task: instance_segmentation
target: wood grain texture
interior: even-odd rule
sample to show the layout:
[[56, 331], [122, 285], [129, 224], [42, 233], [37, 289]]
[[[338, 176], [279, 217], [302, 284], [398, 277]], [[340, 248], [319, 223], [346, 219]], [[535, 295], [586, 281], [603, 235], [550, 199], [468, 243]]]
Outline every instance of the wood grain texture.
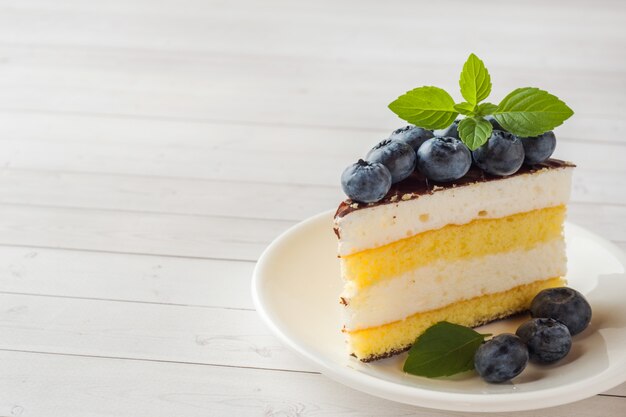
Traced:
[[1, 293], [128, 302], [249, 310], [254, 310], [250, 294], [250, 281], [255, 263], [249, 262], [204, 259], [195, 259], [187, 257], [168, 257], [144, 255], [140, 256], [120, 253], [49, 249], [38, 247], [14, 247], [0, 246], [0, 258], [4, 260], [0, 265]]
[[[108, 173], [175, 178], [185, 178], [321, 185], [338, 187], [338, 177], [345, 166], [366, 154], [369, 149], [398, 126], [397, 122], [372, 132], [355, 129], [347, 129], [254, 125], [235, 125], [227, 123], [185, 123], [178, 121], [63, 115], [0, 112], [0, 143], [5, 151], [0, 156], [0, 166], [10, 168], [99, 173]], [[597, 172], [604, 172], [601, 182], [611, 173], [624, 173], [623, 156], [626, 151], [626, 141], [595, 143], [563, 136], [555, 154], [558, 158], [577, 161], [582, 181], [592, 181]], [[595, 183], [590, 183], [585, 188], [596, 189]]]
[[8, 349], [93, 356], [101, 356], [240, 367], [310, 371], [316, 370], [285, 347], [265, 328], [255, 311], [231, 309], [121, 302], [105, 300], [82, 299], [6, 294], [0, 294], [0, 302], [3, 307], [0, 317], [0, 326], [3, 330], [3, 340], [0, 344], [0, 349]]
[[[489, 61], [491, 70], [501, 74], [493, 90], [497, 98], [530, 79], [536, 84], [567, 96], [582, 119], [598, 117], [608, 119], [621, 115], [621, 100], [611, 91], [624, 83], [618, 72], [626, 68], [626, 58], [616, 53], [624, 37], [618, 23], [624, 12], [612, 1], [590, 14], [586, 7], [547, 6], [537, 2], [532, 7], [489, 5], [490, 13], [484, 13], [483, 8], [457, 2], [439, 2], [435, 4], [392, 2], [382, 9], [371, 4], [354, 7], [327, 1], [305, 6], [276, 1], [264, 6], [248, 4], [244, 6], [192, 2], [173, 13], [170, 5], [145, 7], [151, 11], [141, 14], [117, 2], [115, 7], [79, 7], [75, 9], [15, 5], [4, 10], [0, 40], [21, 48], [35, 46], [25, 59], [13, 58], [6, 74], [21, 77], [27, 73], [32, 82], [20, 90], [10, 88], [12, 77], [6, 77], [6, 99], [13, 107], [108, 112], [114, 109], [125, 114], [207, 118], [220, 116], [228, 119], [283, 122], [287, 113], [293, 123], [379, 126], [391, 118], [381, 106], [419, 80], [450, 88], [456, 87], [460, 56], [466, 55], [469, 47]], [[436, 37], [424, 40], [408, 54], [407, 41], [415, 37], [412, 16], [447, 16], [453, 14], [462, 16]], [[420, 19], [420, 30], [437, 30], [439, 19]], [[589, 100], [591, 95], [602, 94], [608, 102]], [[433, 57], [450, 72], [433, 67]], [[246, 101], [239, 100], [232, 91], [246, 93]], [[292, 102], [299, 102], [300, 112], [291, 111]], [[74, 77], [65, 77], [68, 66], [73, 68]], [[359, 112], [336, 110], [354, 108], [359, 102]], [[47, 48], [58, 45], [63, 49], [55, 53]], [[86, 23], [98, 15], [98, 25]], [[321, 106], [332, 97], [334, 106]], [[19, 30], [17, 25], [34, 28], [28, 31]], [[515, 24], [505, 17], [516, 15]], [[393, 77], [380, 76], [392, 70]]]
[[294, 223], [294, 221], [246, 219], [226, 217], [183, 216], [179, 215], [125, 212], [102, 210], [61, 209], [50, 207], [27, 207], [16, 205], [2, 205], [0, 209], [0, 244], [57, 248], [81, 249], [114, 252], [217, 259], [256, 260], [268, 243]]
[[[560, 130], [567, 137], [620, 141], [626, 129], [622, 117], [625, 104], [617, 92], [624, 90], [623, 70], [626, 66], [624, 55], [616, 53], [625, 37], [619, 23], [625, 15], [618, 2], [604, 2], [591, 12], [584, 3], [572, 8], [533, 2], [531, 6], [499, 5], [490, 1], [482, 8], [460, 2], [390, 2], [388, 7], [338, 5], [328, 1], [305, 6], [282, 1], [240, 7], [219, 2], [186, 2], [175, 8], [170, 1], [153, 3], [115, 1], [109, 6], [68, 5], [54, 8], [43, 2], [24, 1], [5, 5], [0, 22], [0, 51], [6, 62], [2, 67], [0, 108], [203, 120], [377, 128], [399, 123], [385, 108], [387, 102], [419, 82], [441, 85], [455, 91], [459, 67], [470, 45], [499, 76], [495, 80], [493, 96], [499, 98], [521, 84], [533, 83], [564, 96], [578, 114]], [[410, 27], [414, 16], [462, 16], [436, 37], [421, 37], [419, 44], [409, 48], [406, 41], [416, 36]], [[439, 19], [420, 19], [421, 31], [437, 30]], [[97, 16], [98, 25], [88, 24]]]
[[[336, 206], [342, 195], [338, 180], [341, 171], [402, 123], [385, 106], [405, 90], [425, 83], [445, 87], [458, 99], [458, 74], [466, 54], [474, 51], [488, 64], [494, 84], [493, 101], [522, 84], [542, 87], [562, 97], [577, 113], [556, 131], [559, 140], [556, 156], [577, 162], [568, 219], [612, 240], [626, 251], [626, 120], [622, 117], [626, 110], [626, 5], [619, 0], [498, 2], [494, 1], [331, 1], [109, 0], [105, 2], [26, 0], [0, 0], [0, 334], [0, 416], [195, 416], [470, 416], [405, 406], [366, 395], [334, 383], [285, 348], [264, 328], [253, 309], [249, 287], [255, 260], [271, 240], [296, 222]], [[550, 410], [506, 415], [533, 416], [626, 415], [626, 383], [601, 396]]]
[[[69, 415], [94, 416], [128, 415], [152, 417], [156, 415], [212, 416], [322, 416], [335, 417], [352, 416], [405, 417], [412, 416], [435, 417], [468, 415], [464, 413], [442, 412], [398, 404], [357, 392], [317, 374], [310, 374], [139, 361], [63, 356], [15, 352], [0, 352], [0, 359], [5, 365], [0, 380], [0, 390], [13, 392], [12, 398], [0, 397], [0, 415], [13, 416], [28, 415], [65, 416]], [[545, 410], [555, 417], [587, 417], [590, 410], [602, 410], [605, 417], [623, 417], [624, 398], [595, 396], [585, 401]], [[512, 416], [517, 417], [538, 416], [537, 412], [495, 413], [494, 417]]]

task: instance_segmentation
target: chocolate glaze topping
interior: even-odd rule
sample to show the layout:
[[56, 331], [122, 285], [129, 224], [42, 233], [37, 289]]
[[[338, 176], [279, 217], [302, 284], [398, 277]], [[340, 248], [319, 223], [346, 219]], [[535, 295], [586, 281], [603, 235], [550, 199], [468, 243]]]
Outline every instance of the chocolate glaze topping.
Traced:
[[550, 159], [541, 163], [530, 166], [524, 165], [515, 173], [506, 177], [495, 176], [486, 173], [479, 168], [473, 165], [465, 176], [453, 182], [445, 183], [441, 183], [430, 181], [424, 176], [416, 170], [409, 177], [402, 181], [393, 185], [385, 197], [381, 200], [375, 203], [363, 204], [365, 203], [356, 203], [349, 199], [342, 202], [339, 206], [334, 218], [342, 217], [354, 211], [386, 204], [398, 203], [404, 200], [408, 200], [418, 198], [423, 195], [430, 194], [436, 191], [478, 183], [505, 179], [514, 176], [536, 172], [545, 169], [553, 169], [576, 166], [572, 163], [556, 159]]

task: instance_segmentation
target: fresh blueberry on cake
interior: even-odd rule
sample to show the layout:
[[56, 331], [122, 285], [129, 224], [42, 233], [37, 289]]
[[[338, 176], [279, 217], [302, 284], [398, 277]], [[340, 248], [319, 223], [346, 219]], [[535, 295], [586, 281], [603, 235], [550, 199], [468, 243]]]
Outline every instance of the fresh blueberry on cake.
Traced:
[[556, 148], [556, 138], [553, 132], [549, 131], [537, 137], [521, 138], [524, 149], [525, 157], [524, 162], [528, 164], [534, 164], [542, 162], [549, 158]]
[[417, 152], [417, 165], [419, 170], [428, 178], [435, 181], [447, 182], [456, 180], [466, 175], [470, 168], [472, 163], [471, 153], [464, 143], [458, 139], [451, 137], [438, 137], [427, 140]]
[[525, 157], [524, 147], [521, 140], [517, 137], [505, 131], [493, 130], [491, 135], [487, 142], [472, 152], [473, 158], [477, 166], [487, 173], [500, 176], [505, 176], [510, 175], [518, 171], [524, 161]]
[[441, 129], [439, 129], [434, 132], [437, 137], [448, 137], [459, 138], [459, 134], [458, 127], [460, 120], [455, 120], [450, 125], [445, 128]]
[[370, 150], [366, 156], [367, 161], [374, 163], [380, 163], [387, 167], [392, 177], [392, 183], [396, 183], [408, 177], [414, 170], [416, 162], [416, 154], [413, 148], [407, 143], [395, 140], [386, 139], [380, 142]]
[[[484, 102], [491, 90], [490, 76], [482, 62], [472, 53], [463, 68], [460, 85], [464, 102], [456, 104], [448, 93], [436, 87], [418, 87], [388, 105], [399, 117], [423, 130], [458, 131], [458, 137], [428, 139], [416, 152], [417, 167], [405, 178], [389, 186], [387, 173], [374, 175], [373, 168], [361, 168], [372, 171], [351, 196], [366, 195], [367, 199], [349, 198], [340, 204], [334, 219], [344, 287], [341, 297], [344, 313], [343, 331], [346, 337], [349, 353], [366, 362], [390, 356], [408, 349], [425, 330], [441, 321], [474, 327], [529, 309], [532, 300], [542, 290], [565, 285], [566, 259], [563, 226], [574, 164], [556, 159], [541, 160], [547, 153], [552, 130], [574, 113], [556, 97], [540, 89], [529, 87], [514, 90], [497, 105]], [[412, 158], [396, 148], [371, 162], [388, 167], [402, 167], [399, 177], [404, 176]], [[528, 145], [523, 142], [546, 137], [548, 142]], [[524, 148], [533, 150], [533, 156], [525, 161]], [[372, 193], [361, 190], [362, 186], [373, 187]], [[379, 176], [385, 184], [371, 184]]]
[[404, 142], [408, 144], [417, 152], [420, 146], [426, 141], [434, 137], [434, 135], [432, 131], [415, 126], [410, 125], [394, 130], [388, 139], [396, 140]]
[[392, 176], [388, 169], [381, 163], [372, 163], [361, 159], [356, 163], [346, 168], [341, 177], [342, 188], [345, 194], [351, 199], [365, 203], [378, 201], [384, 197], [390, 189], [392, 182]]

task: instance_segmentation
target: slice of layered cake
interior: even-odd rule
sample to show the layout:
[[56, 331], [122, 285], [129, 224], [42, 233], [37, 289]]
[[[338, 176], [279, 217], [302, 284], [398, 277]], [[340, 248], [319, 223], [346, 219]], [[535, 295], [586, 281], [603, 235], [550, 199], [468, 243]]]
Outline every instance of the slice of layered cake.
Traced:
[[394, 184], [382, 200], [374, 203], [342, 202], [335, 216], [335, 231], [339, 239], [339, 252], [345, 288], [341, 300], [345, 310], [343, 331], [347, 337], [349, 352], [364, 362], [382, 358], [407, 350], [420, 334], [436, 322], [445, 321], [473, 327], [528, 309], [532, 299], [542, 289], [563, 285], [566, 265], [563, 225], [570, 188], [573, 165], [559, 160], [551, 159], [541, 163], [523, 167], [507, 177], [491, 175], [474, 165], [461, 179], [445, 183], [430, 181], [416, 170], [407, 178]]
[[382, 358], [407, 350], [428, 327], [442, 321], [473, 327], [529, 309], [533, 297], [543, 289], [564, 285], [566, 258], [563, 229], [574, 164], [550, 158], [556, 146], [556, 138], [552, 130], [573, 114], [572, 110], [556, 96], [534, 87], [516, 88], [497, 104], [483, 102], [491, 92], [490, 76], [482, 61], [472, 53], [464, 65], [459, 80], [461, 94], [466, 101], [455, 104], [451, 95], [438, 87], [424, 86], [410, 90], [391, 103], [388, 107], [411, 125], [399, 129], [372, 148], [363, 160], [347, 167], [341, 177], [342, 187], [349, 199], [341, 203], [336, 213], [334, 229], [338, 237], [341, 271], [345, 284], [341, 302], [344, 306], [343, 331], [347, 337], [349, 352], [364, 362]]

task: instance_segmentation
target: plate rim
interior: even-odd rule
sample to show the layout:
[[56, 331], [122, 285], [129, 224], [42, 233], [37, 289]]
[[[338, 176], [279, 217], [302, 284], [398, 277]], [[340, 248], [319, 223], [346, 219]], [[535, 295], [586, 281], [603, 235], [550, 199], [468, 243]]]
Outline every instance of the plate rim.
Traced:
[[[378, 397], [406, 404], [427, 408], [451, 411], [498, 412], [536, 410], [570, 403], [591, 397], [610, 389], [626, 381], [626, 358], [603, 372], [581, 381], [539, 391], [495, 394], [485, 401], [486, 395], [435, 391], [415, 386], [402, 385], [370, 375], [361, 373], [349, 367], [337, 367], [335, 363], [316, 354], [304, 344], [299, 343], [277, 324], [272, 313], [263, 302], [260, 288], [263, 278], [263, 271], [268, 268], [273, 251], [285, 241], [301, 231], [305, 227], [333, 215], [334, 210], [329, 210], [309, 217], [285, 230], [268, 245], [259, 258], [254, 268], [251, 285], [252, 298], [256, 310], [265, 324], [281, 342], [319, 368], [322, 374], [335, 381], [359, 391]], [[566, 221], [566, 227], [575, 230], [577, 234], [590, 238], [598, 242], [622, 263], [626, 266], [626, 256], [622, 250], [610, 241], [583, 227]]]

